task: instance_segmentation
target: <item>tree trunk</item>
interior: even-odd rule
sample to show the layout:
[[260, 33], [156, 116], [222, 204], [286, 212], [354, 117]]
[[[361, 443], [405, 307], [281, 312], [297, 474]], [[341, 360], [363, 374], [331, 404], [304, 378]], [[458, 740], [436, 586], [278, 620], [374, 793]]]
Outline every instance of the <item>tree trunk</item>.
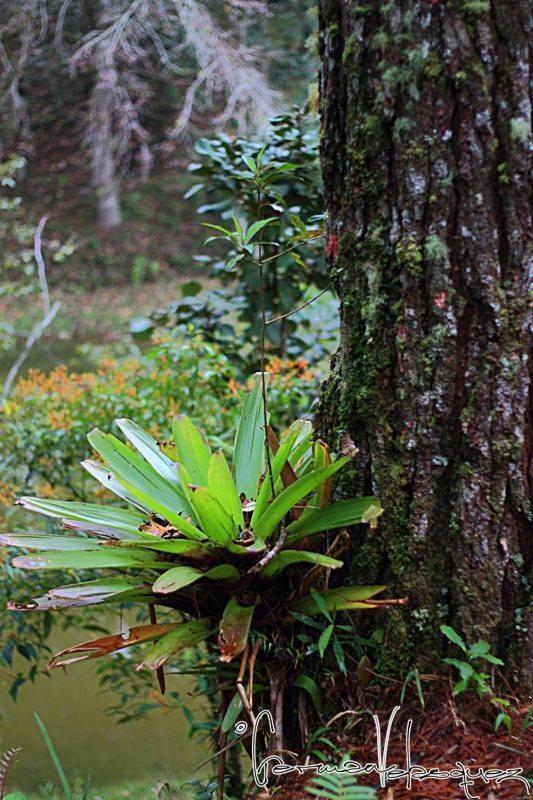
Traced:
[[326, 251], [340, 301], [341, 341], [317, 416], [318, 433], [337, 445], [340, 433], [347, 430], [361, 452], [341, 491], [378, 494], [386, 511], [377, 531], [357, 531], [350, 575], [362, 583], [387, 582], [392, 593], [408, 595], [409, 608], [381, 620], [387, 634], [379, 667], [399, 673], [416, 660], [422, 667], [434, 666], [444, 647], [439, 625], [450, 624], [470, 642], [486, 638], [502, 656], [515, 680], [531, 679], [533, 636], [528, 578], [531, 566], [531, 357], [527, 342], [531, 327], [527, 274], [528, 204], [527, 178], [530, 112], [528, 88], [528, 22], [531, 5], [504, 0], [403, 0], [375, 3], [358, 0], [321, 0], [321, 98], [323, 133], [322, 159], [329, 223]]
[[[113, 124], [115, 109], [116, 72], [111, 44], [108, 38], [104, 38], [96, 47], [96, 76], [90, 104], [92, 130], [91, 134], [92, 160], [92, 182], [96, 191], [98, 224], [104, 228], [111, 228], [121, 224], [121, 211], [114, 142]], [[99, 17], [99, 27], [106, 28], [108, 0], [103, 0]]]

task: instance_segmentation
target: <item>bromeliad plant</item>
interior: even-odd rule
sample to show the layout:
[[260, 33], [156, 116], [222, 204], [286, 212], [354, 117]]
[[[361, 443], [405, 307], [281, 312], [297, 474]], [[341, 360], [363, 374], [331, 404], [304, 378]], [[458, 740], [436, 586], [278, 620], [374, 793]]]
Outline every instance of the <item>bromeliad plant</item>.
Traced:
[[[376, 609], [395, 601], [374, 599], [385, 587], [375, 586], [312, 590], [330, 571], [341, 567], [338, 536], [331, 541], [327, 533], [359, 523], [375, 524], [383, 509], [374, 497], [331, 502], [332, 477], [350, 460], [348, 455], [332, 460], [326, 444], [312, 440], [311, 423], [299, 419], [279, 439], [268, 426], [270, 471], [265, 472], [264, 401], [260, 376], [256, 376], [255, 387], [246, 397], [236, 432], [232, 470], [222, 450], [213, 453], [203, 433], [183, 414], [173, 422], [173, 441], [157, 442], [133, 422], [123, 419], [116, 422], [133, 449], [112, 435], [94, 429], [87, 438], [105, 464], [91, 460], [82, 463], [89, 473], [127, 504], [129, 508], [25, 497], [17, 501], [22, 507], [59, 520], [64, 532], [12, 534], [0, 536], [3, 545], [37, 551], [14, 558], [14, 567], [39, 570], [70, 569], [74, 571], [111, 570], [106, 576], [52, 589], [43, 596], [23, 603], [10, 602], [12, 611], [51, 610], [99, 604], [134, 602], [149, 604], [152, 622], [119, 634], [101, 637], [66, 649], [52, 658], [49, 669], [109, 654], [138, 643], [151, 642], [139, 666], [157, 670], [183, 650], [203, 642], [218, 642], [219, 661], [229, 662], [245, 652], [251, 630], [272, 640], [278, 630], [295, 622], [294, 614], [315, 615], [323, 610]], [[179, 617], [158, 625], [152, 611], [156, 605], [179, 612]]]

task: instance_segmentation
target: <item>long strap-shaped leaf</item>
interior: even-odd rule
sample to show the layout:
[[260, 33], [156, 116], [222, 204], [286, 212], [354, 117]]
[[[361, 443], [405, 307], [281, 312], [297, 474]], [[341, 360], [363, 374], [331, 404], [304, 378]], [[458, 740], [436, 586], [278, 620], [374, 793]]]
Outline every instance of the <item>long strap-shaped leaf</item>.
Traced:
[[96, 480], [107, 489], [114, 494], [142, 511], [145, 509], [139, 502], [131, 493], [127, 491], [113, 472], [102, 464], [91, 459], [87, 459], [81, 462], [81, 466]]
[[18, 556], [13, 559], [13, 565], [24, 569], [92, 569], [125, 567], [134, 568], [166, 568], [169, 562], [157, 561], [155, 556], [145, 550], [122, 549], [110, 547], [104, 547], [97, 551], [67, 552], [47, 552], [36, 555]]
[[250, 525], [252, 529], [260, 518], [268, 503], [272, 496], [272, 483], [276, 484], [288, 459], [296, 441], [300, 433], [303, 421], [299, 420], [292, 424], [285, 436], [281, 438], [280, 445], [271, 462], [272, 472], [272, 482], [267, 475], [262, 483], [257, 499]]
[[193, 491], [192, 497], [195, 513], [204, 533], [210, 541], [223, 546], [237, 537], [238, 529], [233, 519], [222, 507], [214, 495], [207, 488], [202, 486]]
[[264, 468], [264, 452], [265, 432], [263, 428], [263, 400], [261, 392], [261, 374], [257, 372], [254, 376], [254, 388], [246, 395], [236, 433], [234, 452], [234, 465], [235, 481], [239, 495], [243, 494], [248, 499], [256, 499], [259, 480]]
[[288, 535], [287, 542], [291, 544], [304, 537], [325, 531], [354, 525], [362, 522], [367, 511], [373, 506], [377, 509], [382, 509], [376, 497], [365, 497], [340, 501], [321, 508], [309, 509], [297, 520], [289, 524], [286, 529]]
[[95, 504], [66, 501], [58, 501], [33, 497], [22, 497], [16, 502], [27, 510], [34, 511], [54, 518], [85, 522], [89, 524], [101, 525], [118, 531], [138, 534], [140, 525], [146, 522], [146, 516], [135, 511], [122, 509], [109, 506], [105, 507]]
[[290, 510], [294, 506], [326, 480], [344, 466], [350, 459], [347, 455], [327, 467], [308, 473], [286, 488], [276, 497], [255, 525], [254, 533], [265, 541], [271, 535], [283, 518]]
[[111, 468], [124, 487], [128, 489], [139, 502], [149, 510], [154, 511], [173, 522], [171, 516], [191, 513], [179, 487], [171, 484], [159, 475], [157, 471], [132, 449], [110, 434], [105, 434], [96, 428], [88, 434], [89, 442]]
[[155, 501], [153, 497], [130, 485], [124, 479], [123, 483], [126, 488], [130, 488], [143, 501], [143, 505], [148, 508], [151, 507], [153, 511], [168, 521], [179, 531], [184, 534], [187, 538], [195, 540], [202, 540], [206, 538], [204, 534], [184, 516], [171, 510]]
[[155, 670], [161, 667], [173, 657], [185, 649], [195, 646], [208, 637], [213, 631], [207, 620], [194, 620], [182, 624], [174, 630], [159, 639], [155, 646], [151, 649], [141, 663], [137, 666], [137, 670], [144, 668]]
[[276, 554], [264, 568], [260, 572], [261, 577], [272, 578], [287, 567], [296, 563], [309, 563], [333, 569], [339, 568], [343, 566], [343, 562], [319, 553], [294, 550], [282, 550], [280, 553]]
[[[74, 551], [81, 551], [98, 550], [107, 544], [98, 540], [80, 536], [54, 535], [43, 533], [37, 534], [4, 534], [0, 535], [0, 544], [11, 547], [41, 550]], [[136, 546], [138, 546], [137, 540], [133, 540]]]
[[[324, 608], [329, 612], [354, 609], [367, 609], [378, 608], [385, 605], [388, 601], [372, 601], [373, 597], [385, 590], [387, 586], [344, 586], [339, 588], [315, 593], [321, 598], [320, 606], [311, 594], [288, 604], [289, 610], [312, 616], [322, 613]], [[390, 605], [397, 604], [398, 601], [390, 601]]]
[[135, 627], [124, 633], [101, 637], [68, 648], [55, 655], [49, 663], [47, 669], [62, 667], [89, 659], [98, 658], [128, 647], [144, 642], [160, 638], [178, 627], [179, 623], [171, 624], [154, 624]]
[[96, 580], [59, 587], [49, 590], [43, 597], [39, 597], [23, 603], [12, 602], [8, 603], [8, 609], [16, 611], [30, 611], [39, 610], [44, 611], [78, 607], [137, 599], [144, 596], [151, 596], [151, 591], [146, 585], [139, 581], [122, 578], [104, 578]]
[[203, 434], [186, 415], [178, 415], [173, 421], [173, 432], [178, 461], [184, 465], [193, 483], [206, 486], [208, 482], [208, 470], [211, 457], [211, 450]]
[[156, 440], [134, 422], [127, 419], [122, 418], [114, 420], [126, 438], [130, 441], [143, 457], [160, 475], [173, 485], [179, 485], [174, 462], [162, 452]]
[[232, 518], [237, 528], [244, 529], [244, 520], [242, 507], [234, 480], [223, 452], [219, 449], [211, 458], [208, 470], [208, 487], [210, 491], [216, 498], [222, 507]]

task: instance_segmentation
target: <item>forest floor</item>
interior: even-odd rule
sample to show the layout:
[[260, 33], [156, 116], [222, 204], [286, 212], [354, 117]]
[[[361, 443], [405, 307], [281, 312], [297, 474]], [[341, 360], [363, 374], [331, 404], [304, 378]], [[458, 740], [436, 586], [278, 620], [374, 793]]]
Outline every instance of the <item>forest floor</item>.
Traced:
[[[521, 768], [531, 784], [533, 776], [533, 729], [525, 706], [509, 712], [512, 722], [511, 731], [502, 725], [498, 731], [494, 730], [495, 711], [493, 706], [471, 694], [462, 698], [454, 698], [447, 686], [438, 686], [422, 710], [417, 703], [405, 703], [394, 720], [386, 760], [387, 766], [398, 765], [402, 770], [406, 762], [406, 734], [408, 719], [412, 720], [410, 751], [412, 764], [446, 771], [457, 769], [458, 762], [475, 774], [478, 770], [498, 769], [503, 771]], [[465, 791], [460, 787], [461, 776], [449, 779], [414, 781], [409, 790], [404, 779], [397, 780], [378, 792], [379, 800], [457, 800], [476, 797], [485, 800], [525, 800], [530, 795], [525, 785], [517, 780], [507, 779], [498, 784], [492, 779], [488, 784], [479, 779]], [[362, 720], [357, 736], [348, 736], [335, 742], [341, 753], [364, 765], [378, 763], [378, 749], [375, 726], [370, 713]], [[310, 800], [302, 781], [288, 782], [276, 796], [277, 800]], [[380, 721], [383, 744], [388, 722], [396, 704], [394, 700], [377, 713]], [[372, 776], [358, 779], [360, 785], [376, 786], [376, 779]]]

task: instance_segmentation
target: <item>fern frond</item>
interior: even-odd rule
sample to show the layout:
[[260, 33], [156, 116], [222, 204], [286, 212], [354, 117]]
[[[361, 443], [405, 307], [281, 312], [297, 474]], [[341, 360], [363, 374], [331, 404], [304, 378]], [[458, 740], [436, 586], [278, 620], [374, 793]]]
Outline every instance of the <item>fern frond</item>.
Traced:
[[0, 759], [0, 800], [3, 800], [7, 791], [8, 780], [9, 774], [14, 762], [16, 756], [22, 748], [18, 747], [14, 747], [5, 752]]
[[339, 772], [317, 774], [311, 784], [307, 789], [308, 793], [322, 800], [376, 800], [377, 794], [373, 788], [364, 786], [358, 786], [355, 777], [349, 773]]

